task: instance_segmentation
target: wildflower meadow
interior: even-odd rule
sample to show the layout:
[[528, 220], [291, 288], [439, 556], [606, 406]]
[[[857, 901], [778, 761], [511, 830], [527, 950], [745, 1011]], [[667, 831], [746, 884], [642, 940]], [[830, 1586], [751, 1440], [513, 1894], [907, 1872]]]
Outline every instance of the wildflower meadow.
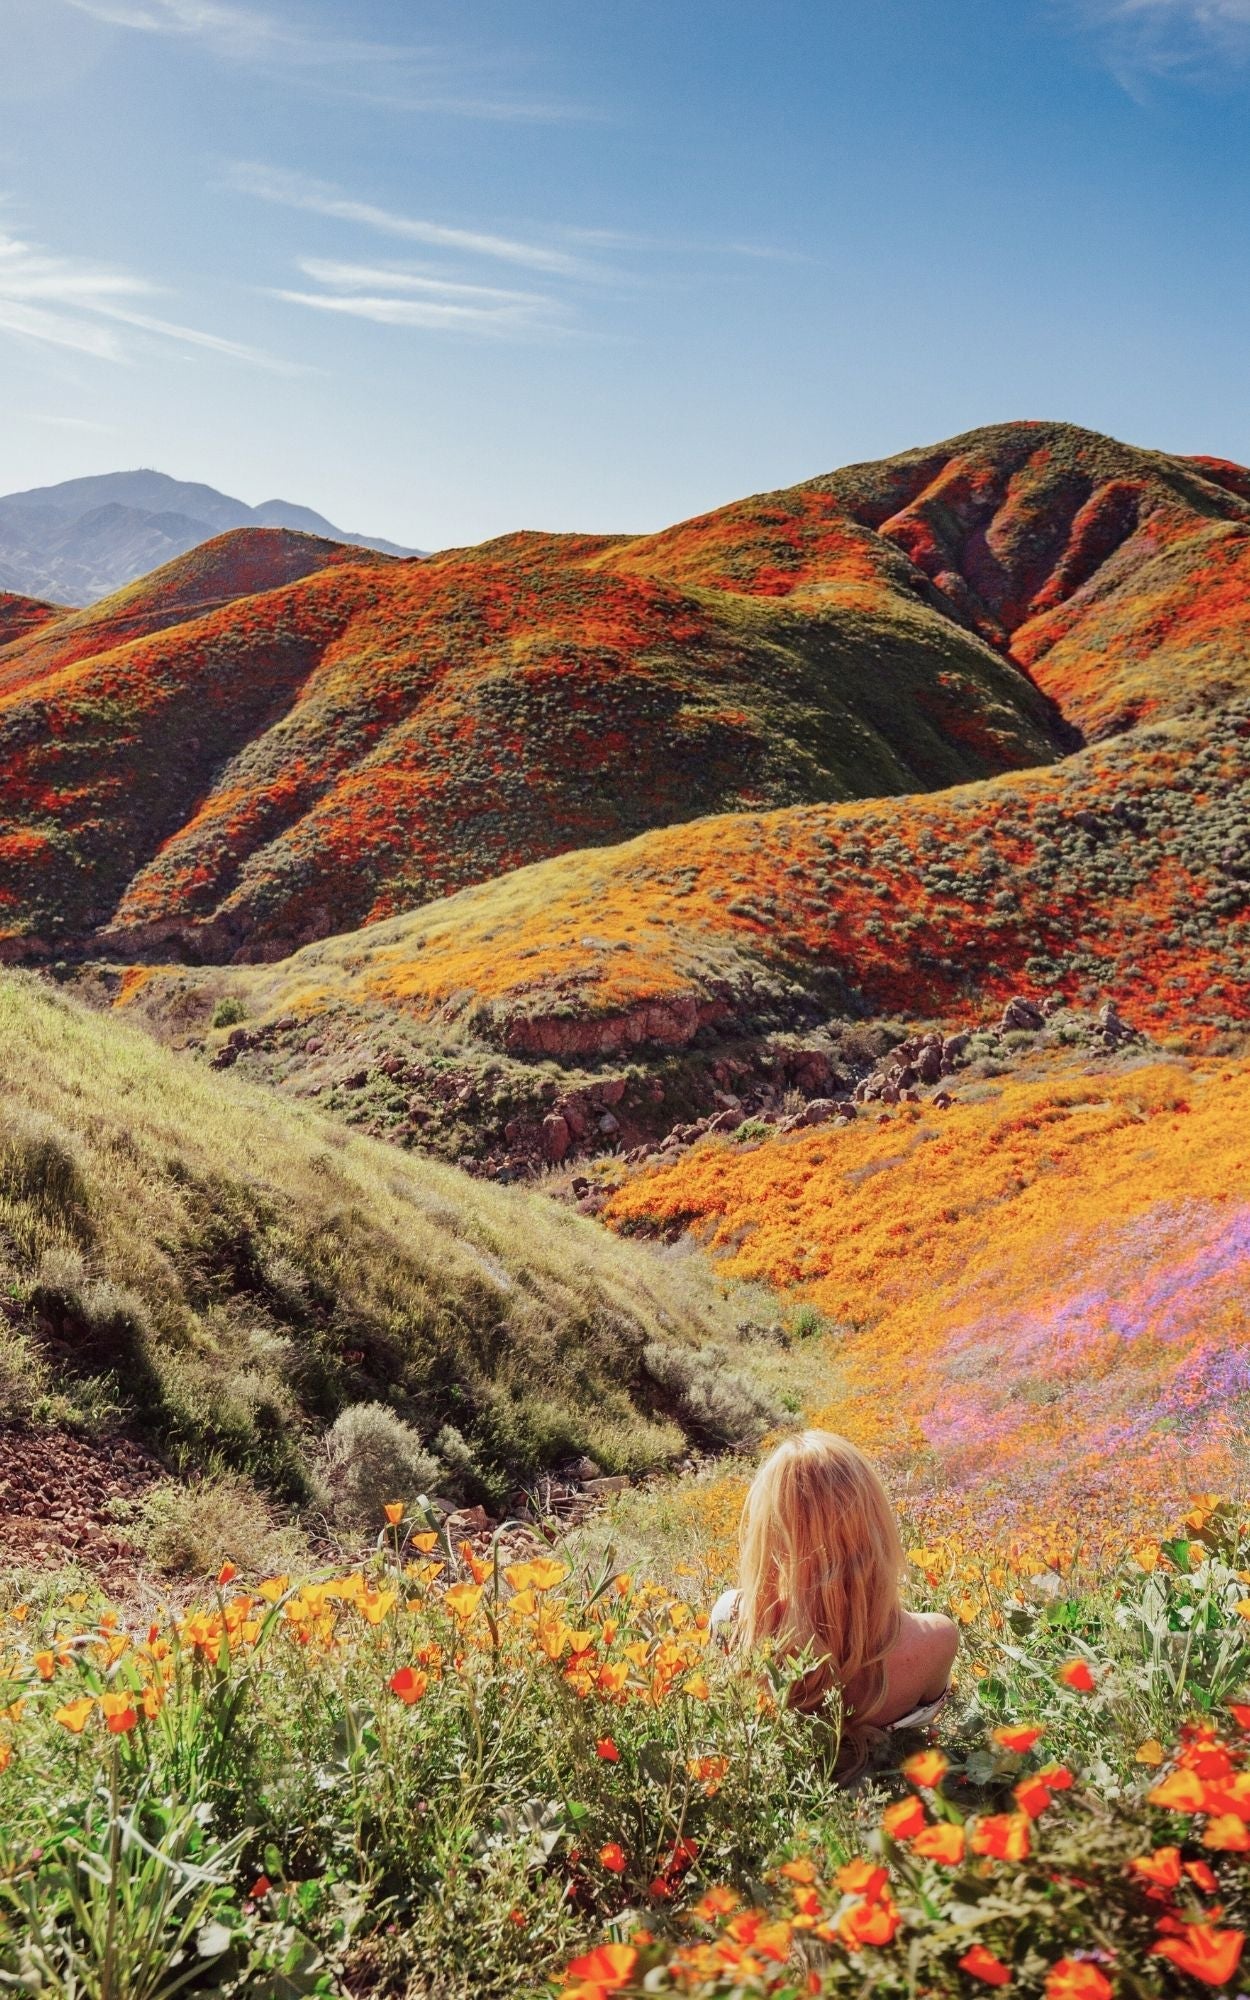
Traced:
[[[856, 1786], [838, 1783], [838, 1715], [811, 1720], [786, 1707], [793, 1662], [729, 1659], [709, 1636], [709, 1595], [724, 1573], [727, 1545], [690, 1529], [729, 1511], [715, 1481], [684, 1495], [681, 1536], [656, 1501], [519, 1562], [507, 1560], [502, 1537], [459, 1542], [401, 1499], [387, 1506], [372, 1555], [352, 1570], [243, 1582], [227, 1565], [202, 1602], [137, 1617], [51, 1583], [4, 1607], [0, 1638], [0, 1978], [7, 1992], [159, 2000], [183, 1991], [228, 1994], [630, 1995], [973, 1994], [999, 1987], [1056, 2000], [1237, 1991], [1250, 1899], [1250, 1539], [1241, 1509], [1207, 1494], [1162, 1538], [1091, 1558], [931, 1545], [909, 1552], [912, 1601], [954, 1611], [963, 1633], [954, 1692], [940, 1735], [896, 1739]], [[627, 1569], [605, 1536], [616, 1533], [641, 1560]]]

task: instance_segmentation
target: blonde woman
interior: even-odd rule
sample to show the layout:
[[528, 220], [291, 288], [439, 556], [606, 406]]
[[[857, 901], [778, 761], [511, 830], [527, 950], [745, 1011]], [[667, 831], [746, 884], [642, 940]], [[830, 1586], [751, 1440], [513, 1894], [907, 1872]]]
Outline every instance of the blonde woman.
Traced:
[[945, 1695], [958, 1643], [958, 1627], [944, 1615], [906, 1611], [899, 1600], [905, 1560], [895, 1514], [878, 1471], [855, 1445], [835, 1433], [811, 1430], [785, 1440], [760, 1467], [748, 1492], [740, 1524], [740, 1587], [724, 1593], [711, 1612], [712, 1630], [726, 1642], [747, 1652], [766, 1644], [782, 1656], [808, 1653], [814, 1663], [791, 1687], [790, 1706], [814, 1713], [835, 1690], [842, 1700], [844, 1762], [863, 1761], [867, 1741], [880, 1730], [923, 1727], [933, 1719]]

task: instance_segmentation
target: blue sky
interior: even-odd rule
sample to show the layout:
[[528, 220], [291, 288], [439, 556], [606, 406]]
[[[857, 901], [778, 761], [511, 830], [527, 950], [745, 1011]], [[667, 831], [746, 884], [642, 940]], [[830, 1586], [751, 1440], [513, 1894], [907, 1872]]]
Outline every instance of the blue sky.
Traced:
[[566, 0], [0, 0], [0, 491], [141, 463], [210, 482], [254, 502], [277, 495], [318, 507], [341, 525], [435, 548], [520, 527], [645, 529], [758, 490], [1002, 418], [1062, 416], [1143, 444], [1250, 459], [1250, 0]]

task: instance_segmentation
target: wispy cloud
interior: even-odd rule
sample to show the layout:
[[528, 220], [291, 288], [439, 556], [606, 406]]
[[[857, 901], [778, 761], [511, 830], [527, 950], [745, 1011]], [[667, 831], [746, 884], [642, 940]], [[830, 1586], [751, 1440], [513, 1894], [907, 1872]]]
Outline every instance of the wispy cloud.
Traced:
[[557, 121], [589, 115], [580, 108], [464, 89], [466, 64], [432, 48], [343, 35], [320, 27], [306, 0], [299, 0], [299, 11], [281, 12], [227, 0], [67, 0], [68, 6], [109, 26], [196, 43], [217, 57], [253, 64], [280, 66], [288, 76], [294, 67], [319, 88], [399, 111], [430, 111], [488, 120]]
[[247, 162], [234, 162], [229, 171], [229, 183], [237, 190], [267, 202], [352, 223], [376, 232], [440, 249], [489, 259], [553, 274], [574, 275], [585, 271], [583, 261], [558, 248], [403, 214], [349, 196], [335, 186], [301, 174]]
[[324, 289], [316, 291], [281, 289], [274, 295], [291, 304], [389, 326], [505, 337], [558, 331], [567, 314], [557, 300], [540, 293], [462, 282], [403, 267], [354, 264], [315, 258], [300, 259], [298, 268]]
[[98, 420], [56, 413], [31, 412], [28, 421], [45, 426], [101, 435], [116, 435], [116, 427]]
[[146, 302], [160, 296], [156, 287], [142, 277], [48, 252], [0, 229], [0, 332], [34, 345], [66, 349], [111, 362], [125, 362], [132, 355], [126, 332], [205, 350], [254, 365], [284, 369], [287, 365], [248, 345], [163, 318], [147, 310]]
[[1111, 69], [1129, 88], [1134, 74], [1212, 79], [1232, 64], [1239, 68], [1250, 61], [1250, 0], [1074, 0], [1077, 21], [1100, 35]]
[[226, 0], [68, 0], [76, 10], [114, 27], [201, 41], [219, 54], [243, 60], [274, 58], [317, 66], [344, 63], [378, 63], [418, 59], [425, 53], [414, 48], [322, 33], [305, 18], [301, 21]]

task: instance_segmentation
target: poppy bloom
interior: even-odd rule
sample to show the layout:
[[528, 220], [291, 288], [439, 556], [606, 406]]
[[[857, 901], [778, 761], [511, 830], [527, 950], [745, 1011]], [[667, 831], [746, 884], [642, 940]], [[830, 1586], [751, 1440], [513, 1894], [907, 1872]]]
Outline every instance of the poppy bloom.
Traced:
[[1053, 1763], [1038, 1768], [1035, 1777], [1051, 1791], [1067, 1790], [1071, 1788], [1073, 1783], [1072, 1774], [1065, 1765]]
[[1024, 1813], [985, 1816], [977, 1820], [973, 1827], [970, 1843], [973, 1853], [1009, 1861], [1025, 1860], [1030, 1851], [1030, 1821]]
[[1213, 1871], [1205, 1861], [1193, 1860], [1184, 1863], [1184, 1872], [1204, 1894], [1214, 1894], [1219, 1886]]
[[608, 1842], [599, 1850], [598, 1857], [601, 1865], [610, 1872], [623, 1875], [627, 1866], [627, 1858], [621, 1846], [615, 1842]]
[[217, 1579], [218, 1587], [223, 1587], [233, 1581], [238, 1572], [236, 1566], [227, 1560], [220, 1568]]
[[569, 1574], [567, 1565], [550, 1558], [539, 1558], [529, 1565], [530, 1573], [530, 1587], [541, 1593], [551, 1590]]
[[1230, 1711], [1241, 1730], [1250, 1732], [1250, 1703], [1230, 1702], [1228, 1706]]
[[1182, 1769], [1172, 1772], [1148, 1793], [1148, 1803], [1176, 1812], [1195, 1813], [1204, 1810], [1205, 1789], [1202, 1781], [1191, 1771]]
[[1158, 1767], [1164, 1760], [1165, 1753], [1161, 1744], [1155, 1739], [1147, 1739], [1138, 1748], [1135, 1754], [1135, 1762], [1150, 1767]]
[[961, 1969], [973, 1977], [993, 1986], [1003, 1986], [1011, 1983], [1012, 1974], [1009, 1968], [984, 1945], [977, 1943], [972, 1946], [958, 1962]]
[[860, 1857], [838, 1869], [835, 1880], [844, 1893], [862, 1896], [867, 1903], [880, 1900], [887, 1888], [889, 1879], [887, 1870]]
[[421, 1699], [427, 1691], [429, 1683], [427, 1674], [407, 1665], [399, 1670], [389, 1680], [390, 1690], [406, 1705], [413, 1705]]
[[728, 1915], [738, 1908], [740, 1899], [734, 1891], [724, 1886], [714, 1886], [705, 1893], [694, 1906], [694, 1914], [704, 1921], [712, 1921], [718, 1917]]
[[860, 1901], [845, 1913], [838, 1924], [838, 1932], [844, 1943], [853, 1951], [863, 1945], [884, 1945], [891, 1942], [902, 1922], [901, 1915], [891, 1898], [887, 1895], [874, 1902]]
[[1021, 1725], [1006, 1725], [995, 1728], [992, 1733], [994, 1741], [1001, 1747], [1013, 1753], [1024, 1754], [1035, 1745], [1045, 1732], [1041, 1726]]
[[628, 1983], [639, 1961], [639, 1951], [633, 1946], [611, 1943], [598, 1947], [570, 1963], [566, 1973], [571, 1977], [605, 1993], [614, 1993]]
[[387, 1522], [393, 1526], [397, 1526], [402, 1521], [404, 1513], [404, 1504], [401, 1500], [384, 1503], [384, 1512]]
[[1037, 1819], [1053, 1802], [1051, 1791], [1038, 1775], [1019, 1782], [1012, 1790], [1019, 1809], [1031, 1819]]
[[780, 1870], [781, 1875], [791, 1881], [807, 1887], [816, 1881], [816, 1869], [811, 1859], [802, 1858], [784, 1863]]
[[457, 1620], [467, 1623], [473, 1616], [482, 1595], [482, 1586], [461, 1583], [453, 1586], [446, 1591], [444, 1601], [447, 1608]]
[[55, 1712], [54, 1720], [72, 1734], [81, 1734], [94, 1706], [94, 1702], [90, 1697], [82, 1696], [63, 1706]]
[[1236, 1814], [1220, 1814], [1210, 1820], [1202, 1836], [1203, 1844], [1214, 1850], [1234, 1852], [1250, 1852], [1250, 1829]]
[[882, 1816], [882, 1829], [893, 1838], [902, 1841], [913, 1839], [926, 1825], [925, 1809], [921, 1800], [913, 1795], [888, 1806]]
[[1105, 1975], [1092, 1962], [1064, 1957], [1056, 1962], [1047, 1975], [1045, 1990], [1048, 2000], [1111, 2000], [1113, 1989]]
[[108, 1732], [114, 1734], [127, 1734], [136, 1727], [137, 1714], [130, 1695], [110, 1692], [103, 1695], [100, 1700], [101, 1711], [105, 1719]]
[[1083, 1693], [1092, 1693], [1096, 1686], [1087, 1662], [1081, 1659], [1073, 1659], [1060, 1666], [1057, 1677], [1062, 1684], [1075, 1691]]
[[1176, 1887], [1182, 1878], [1180, 1851], [1175, 1845], [1154, 1850], [1151, 1854], [1134, 1857], [1128, 1864], [1131, 1871], [1156, 1887], [1169, 1890]]
[[912, 1842], [913, 1853], [946, 1866], [956, 1866], [964, 1859], [965, 1841], [963, 1827], [949, 1823], [938, 1823], [923, 1829]]
[[1152, 1954], [1167, 1958], [1182, 1971], [1208, 1984], [1221, 1985], [1231, 1978], [1239, 1964], [1244, 1942], [1244, 1933], [1237, 1929], [1219, 1929], [1207, 1924], [1184, 1924], [1177, 1935], [1161, 1939], [1151, 1947]]
[[256, 1901], [261, 1899], [269, 1893], [272, 1885], [267, 1875], [261, 1874], [255, 1881], [247, 1893], [248, 1900]]
[[606, 1737], [597, 1740], [595, 1746], [596, 1754], [601, 1760], [613, 1763], [620, 1762], [620, 1753], [613, 1739]]
[[902, 1773], [916, 1786], [922, 1788], [932, 1788], [936, 1786], [949, 1768], [948, 1760], [940, 1750], [928, 1749], [910, 1757], [901, 1764]]

